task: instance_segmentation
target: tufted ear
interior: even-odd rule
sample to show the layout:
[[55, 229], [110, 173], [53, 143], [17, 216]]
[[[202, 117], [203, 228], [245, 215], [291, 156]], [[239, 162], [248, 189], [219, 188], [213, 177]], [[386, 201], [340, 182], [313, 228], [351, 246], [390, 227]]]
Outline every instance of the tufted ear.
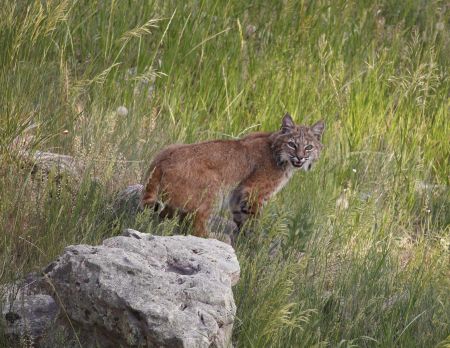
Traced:
[[325, 127], [324, 121], [322, 120], [321, 120], [317, 122], [311, 127], [311, 129], [316, 138], [320, 141]]
[[282, 120], [282, 124], [281, 129], [283, 133], [286, 133], [295, 128], [295, 124], [290, 114], [288, 113], [286, 113], [283, 118]]

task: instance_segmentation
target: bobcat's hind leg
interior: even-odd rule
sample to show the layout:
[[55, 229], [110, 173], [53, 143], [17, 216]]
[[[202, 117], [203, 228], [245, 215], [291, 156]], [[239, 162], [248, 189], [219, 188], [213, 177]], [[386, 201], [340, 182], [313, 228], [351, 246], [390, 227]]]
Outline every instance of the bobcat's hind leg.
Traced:
[[156, 166], [150, 168], [147, 174], [144, 184], [144, 189], [143, 189], [139, 205], [142, 210], [146, 207], [152, 207], [155, 212], [159, 209], [159, 205], [157, 201], [158, 197], [160, 183], [161, 177], [161, 170]]

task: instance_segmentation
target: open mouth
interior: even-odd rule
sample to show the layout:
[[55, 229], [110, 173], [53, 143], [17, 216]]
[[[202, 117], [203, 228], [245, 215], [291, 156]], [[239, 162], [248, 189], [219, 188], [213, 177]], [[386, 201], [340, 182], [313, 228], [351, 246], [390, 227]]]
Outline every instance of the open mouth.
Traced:
[[308, 158], [304, 158], [300, 159], [298, 157], [294, 156], [290, 156], [290, 160], [292, 165], [297, 168], [301, 168], [306, 162]]
[[291, 164], [295, 167], [297, 168], [301, 168], [303, 165], [305, 163], [298, 160], [291, 160]]

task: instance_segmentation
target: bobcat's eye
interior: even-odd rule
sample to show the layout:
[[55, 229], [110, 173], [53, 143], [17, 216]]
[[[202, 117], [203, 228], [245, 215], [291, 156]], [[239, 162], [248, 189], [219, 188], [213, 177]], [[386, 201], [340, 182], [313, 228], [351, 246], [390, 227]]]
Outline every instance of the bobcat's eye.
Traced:
[[312, 145], [307, 145], [305, 148], [306, 151], [311, 151], [313, 147]]
[[287, 147], [291, 147], [290, 148], [295, 150], [297, 148], [297, 144], [295, 142], [291, 141], [289, 141], [287, 145], [289, 146]]

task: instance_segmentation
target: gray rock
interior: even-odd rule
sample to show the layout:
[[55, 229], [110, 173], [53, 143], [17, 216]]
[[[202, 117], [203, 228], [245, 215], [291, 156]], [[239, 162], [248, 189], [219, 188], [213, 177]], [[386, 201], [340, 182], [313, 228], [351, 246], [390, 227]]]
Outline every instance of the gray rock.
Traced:
[[2, 316], [1, 321], [7, 337], [13, 342], [18, 342], [26, 339], [29, 343], [33, 345], [37, 344], [53, 324], [58, 314], [58, 306], [52, 297], [46, 294], [40, 293], [42, 279], [35, 275], [31, 275], [19, 284], [10, 284], [3, 287]]
[[215, 238], [224, 242], [230, 245], [234, 245], [235, 239], [237, 236], [237, 225], [231, 220], [222, 217], [217, 215], [211, 215], [208, 220], [207, 227], [210, 234], [210, 237]]
[[33, 341], [41, 338], [48, 328], [50, 327], [58, 312], [58, 307], [54, 300], [51, 296], [43, 294], [35, 294], [37, 295], [21, 296], [13, 303], [7, 303], [2, 313], [5, 321], [5, 333], [13, 337], [27, 337]]
[[132, 215], [136, 214], [139, 210], [139, 206], [141, 194], [143, 189], [143, 185], [139, 184], [135, 184], [127, 187], [122, 191], [117, 194], [113, 203], [113, 207], [114, 213], [118, 216], [125, 214]]
[[50, 172], [54, 171], [57, 177], [63, 176], [67, 176], [72, 179], [79, 180], [82, 176], [83, 170], [83, 166], [78, 162], [71, 156], [47, 152], [37, 151], [32, 155], [33, 170], [32, 171], [33, 174], [37, 173], [41, 173], [47, 176]]
[[236, 310], [231, 287], [238, 282], [240, 270], [237, 259], [231, 246], [216, 240], [185, 236], [162, 237], [148, 235], [129, 229], [123, 235], [105, 240], [101, 246], [80, 245], [67, 247], [61, 257], [47, 267], [46, 272], [56, 291], [65, 311], [74, 325], [80, 328], [80, 339], [84, 346], [116, 347], [121, 346], [178, 347], [231, 347], [231, 333]]

